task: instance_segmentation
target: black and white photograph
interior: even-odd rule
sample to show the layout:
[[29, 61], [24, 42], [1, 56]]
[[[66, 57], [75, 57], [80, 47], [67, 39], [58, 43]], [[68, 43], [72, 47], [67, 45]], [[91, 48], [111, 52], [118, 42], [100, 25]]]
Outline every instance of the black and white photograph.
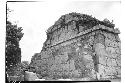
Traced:
[[76, 82], [74, 83], [81, 82], [122, 82], [121, 79], [122, 78], [121, 73], [121, 29], [120, 22], [121, 15], [120, 17], [121, 12], [120, 7], [121, 9], [121, 1], [96, 1], [78, 0], [66, 1], [60, 0], [56, 1], [50, 0], [48, 1], [45, 0], [41, 1], [6, 1], [6, 21], [5, 38], [4, 43], [5, 41], [5, 82], [7, 83], [15, 81], [21, 82], [26, 81], [39, 81], [44, 82], [42, 81]]

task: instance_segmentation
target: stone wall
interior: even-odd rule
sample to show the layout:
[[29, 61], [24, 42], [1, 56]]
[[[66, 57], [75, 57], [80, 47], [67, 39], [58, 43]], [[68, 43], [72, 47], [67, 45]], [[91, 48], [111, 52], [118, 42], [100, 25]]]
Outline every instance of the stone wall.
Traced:
[[118, 37], [118, 35], [110, 33], [104, 32], [106, 33], [102, 33], [102, 37], [101, 35], [98, 35], [96, 40], [94, 41], [99, 43], [96, 43], [94, 47], [96, 54], [99, 58], [98, 71], [100, 74], [101, 78], [107, 79], [114, 78], [112, 79], [116, 78], [120, 78], [121, 74], [121, 59], [120, 61], [121, 57], [121, 52], [120, 41]]
[[[120, 50], [120, 40], [118, 36], [119, 32], [120, 33], [118, 29], [114, 29], [114, 25], [110, 23], [106, 23], [99, 21], [96, 19], [91, 17], [91, 16], [74, 13], [70, 13], [72, 14], [67, 14], [62, 16], [53, 26], [48, 29], [47, 34], [47, 39], [44, 44], [43, 48], [41, 52], [34, 55], [30, 64], [31, 68], [30, 71], [34, 71], [35, 72], [41, 76], [40, 78], [45, 78], [45, 79], [49, 78], [53, 79], [70, 78], [82, 78], [82, 79], [86, 78], [89, 80], [98, 79], [96, 78], [105, 79], [112, 79], [119, 78], [121, 77], [120, 68], [121, 70], [120, 55], [121, 57]], [[97, 77], [97, 72], [99, 75], [99, 77]]]

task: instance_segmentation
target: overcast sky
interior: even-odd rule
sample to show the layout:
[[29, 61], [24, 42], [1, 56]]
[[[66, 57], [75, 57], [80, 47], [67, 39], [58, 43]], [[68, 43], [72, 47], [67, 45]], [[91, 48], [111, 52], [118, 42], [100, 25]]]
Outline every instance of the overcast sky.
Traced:
[[82, 1], [78, 1], [58, 2], [47, 2], [45, 1], [41, 2], [11, 2], [7, 3], [7, 6], [14, 11], [10, 13], [9, 18], [12, 21], [10, 22], [15, 22], [24, 29], [23, 30], [24, 35], [20, 42], [20, 46], [22, 51], [22, 61], [26, 60], [30, 62], [31, 58], [34, 54], [35, 53], [39, 53], [42, 49], [43, 43], [45, 42], [46, 38], [46, 31], [49, 27], [53, 25], [55, 21], [57, 21], [60, 17], [60, 16], [68, 13], [75, 12], [92, 15], [92, 16], [98, 18], [96, 19], [103, 20], [104, 18], [108, 18], [111, 22], [111, 20], [114, 20], [114, 24], [116, 25], [116, 28], [121, 28], [119, 27], [120, 19], [120, 2], [118, 1], [99, 1], [101, 2], [95, 1], [88, 2]]

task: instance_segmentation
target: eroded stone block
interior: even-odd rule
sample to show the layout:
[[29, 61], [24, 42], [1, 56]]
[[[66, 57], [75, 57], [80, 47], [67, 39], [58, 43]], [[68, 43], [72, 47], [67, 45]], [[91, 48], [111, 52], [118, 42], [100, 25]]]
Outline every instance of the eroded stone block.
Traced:
[[107, 59], [107, 65], [110, 66], [117, 66], [116, 59], [108, 58]]
[[105, 74], [108, 75], [117, 75], [116, 68], [114, 67], [105, 67]]

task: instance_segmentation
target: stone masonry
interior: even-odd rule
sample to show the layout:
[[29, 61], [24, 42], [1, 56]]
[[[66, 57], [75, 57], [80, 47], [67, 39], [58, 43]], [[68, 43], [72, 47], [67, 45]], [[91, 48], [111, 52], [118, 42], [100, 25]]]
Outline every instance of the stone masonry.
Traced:
[[80, 78], [82, 79], [87, 78], [87, 80], [100, 79], [106, 79], [104, 80], [111, 79], [120, 79], [121, 77], [121, 43], [118, 34], [120, 33], [119, 30], [114, 28], [115, 26], [114, 24], [107, 20], [101, 21], [88, 15], [77, 13], [70, 13], [60, 17], [58, 21], [56, 21], [54, 25], [50, 27], [47, 31], [47, 39], [43, 45], [43, 47], [40, 53], [35, 54], [32, 58], [30, 65], [30, 71], [37, 72], [35, 73], [39, 74], [39, 78], [52, 79], [61, 79], [61, 78], [65, 79]]

